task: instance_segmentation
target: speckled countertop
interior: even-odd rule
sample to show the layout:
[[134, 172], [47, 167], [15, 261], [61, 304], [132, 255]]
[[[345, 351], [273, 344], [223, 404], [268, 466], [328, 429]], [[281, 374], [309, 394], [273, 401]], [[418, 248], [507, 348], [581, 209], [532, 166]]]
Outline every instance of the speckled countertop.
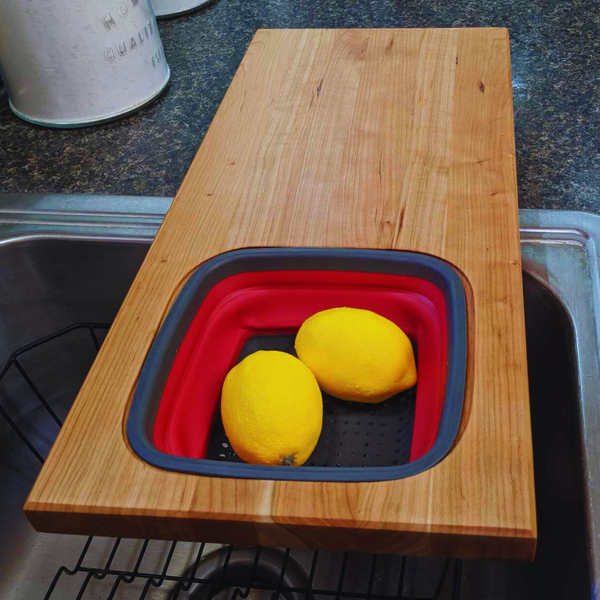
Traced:
[[509, 29], [511, 38], [520, 203], [523, 208], [566, 208], [600, 212], [600, 11], [595, 0], [427, 0], [217, 0], [214, 4], [189, 15], [160, 22], [160, 30], [172, 76], [168, 89], [156, 102], [133, 115], [109, 124], [77, 130], [51, 130], [24, 123], [10, 113], [6, 96], [0, 98], [0, 192], [79, 193], [174, 196], [253, 35], [257, 28], [374, 27], [442, 27], [503, 26]]

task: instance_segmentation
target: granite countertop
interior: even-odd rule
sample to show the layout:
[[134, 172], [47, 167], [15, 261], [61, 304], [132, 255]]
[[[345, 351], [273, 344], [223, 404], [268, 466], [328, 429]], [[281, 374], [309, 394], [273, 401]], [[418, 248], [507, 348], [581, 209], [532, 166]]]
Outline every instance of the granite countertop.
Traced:
[[214, 4], [183, 17], [160, 21], [159, 27], [172, 75], [169, 87], [157, 101], [131, 116], [109, 124], [74, 130], [53, 130], [27, 124], [11, 114], [6, 96], [0, 97], [0, 192], [124, 194], [170, 196], [176, 192], [253, 35], [257, 28], [374, 27], [442, 27], [501, 26], [509, 28], [511, 39], [520, 205], [529, 208], [563, 208], [600, 212], [600, 14], [597, 3], [590, 0], [483, 0], [458, 0], [454, 2], [438, 0], [217, 0]]

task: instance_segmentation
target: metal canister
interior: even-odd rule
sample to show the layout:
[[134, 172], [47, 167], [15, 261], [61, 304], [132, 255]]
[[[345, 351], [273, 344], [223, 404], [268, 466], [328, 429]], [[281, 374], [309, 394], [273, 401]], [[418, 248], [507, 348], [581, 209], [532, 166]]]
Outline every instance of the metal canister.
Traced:
[[215, 0], [152, 0], [152, 2], [155, 12], [157, 18], [165, 18], [179, 16], [203, 7], [214, 1]]
[[7, 85], [11, 108], [16, 115], [32, 123], [53, 127], [78, 127], [104, 122], [129, 114], [156, 98], [168, 83], [170, 74], [150, 0], [0, 0], [0, 71]]

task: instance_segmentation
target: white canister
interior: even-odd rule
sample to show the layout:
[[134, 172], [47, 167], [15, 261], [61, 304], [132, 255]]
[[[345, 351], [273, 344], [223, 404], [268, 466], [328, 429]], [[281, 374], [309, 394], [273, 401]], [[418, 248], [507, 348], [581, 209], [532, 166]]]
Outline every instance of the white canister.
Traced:
[[205, 6], [214, 1], [215, 0], [152, 0], [152, 2], [155, 12], [157, 18], [162, 18], [173, 17], [185, 14]]
[[158, 96], [168, 83], [170, 74], [150, 0], [0, 0], [0, 69], [7, 85], [12, 111], [23, 119], [36, 124], [54, 127], [75, 127], [95, 124], [117, 118], [137, 110]]

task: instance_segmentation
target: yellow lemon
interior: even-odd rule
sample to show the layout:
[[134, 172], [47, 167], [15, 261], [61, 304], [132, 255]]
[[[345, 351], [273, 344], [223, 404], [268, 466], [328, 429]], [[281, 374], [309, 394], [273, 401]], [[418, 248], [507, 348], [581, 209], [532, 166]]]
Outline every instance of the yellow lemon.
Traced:
[[236, 454], [245, 462], [266, 465], [301, 465], [308, 459], [317, 443], [322, 427], [323, 412], [322, 395], [315, 377], [305, 364], [289, 354], [277, 351], [258, 351], [245, 358], [227, 374], [222, 390], [221, 407], [222, 419], [226, 434]]
[[351, 308], [334, 308], [314, 314], [303, 323], [296, 337], [295, 347], [298, 357], [312, 371], [323, 391], [331, 395], [345, 400], [372, 403], [380, 402], [415, 385], [417, 376], [414, 354], [410, 340], [398, 326], [389, 320], [371, 311]]

